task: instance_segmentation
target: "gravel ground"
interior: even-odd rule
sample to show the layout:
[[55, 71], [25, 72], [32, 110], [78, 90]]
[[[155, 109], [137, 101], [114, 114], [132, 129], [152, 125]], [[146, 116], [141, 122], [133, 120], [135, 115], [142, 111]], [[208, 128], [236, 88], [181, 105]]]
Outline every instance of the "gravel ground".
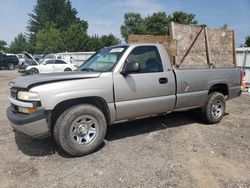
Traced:
[[250, 95], [244, 94], [240, 97], [227, 102], [226, 114], [221, 123], [214, 125], [205, 125], [200, 119], [198, 112], [182, 112], [170, 114], [166, 116], [110, 126], [108, 129], [106, 138], [102, 148], [90, 155], [78, 158], [71, 158], [58, 150], [52, 138], [41, 140], [34, 140], [13, 131], [5, 114], [5, 109], [9, 105], [8, 98], [9, 93], [8, 82], [18, 76], [17, 71], [0, 71], [0, 109], [0, 187], [124, 187], [215, 187], [242, 187], [250, 187]]

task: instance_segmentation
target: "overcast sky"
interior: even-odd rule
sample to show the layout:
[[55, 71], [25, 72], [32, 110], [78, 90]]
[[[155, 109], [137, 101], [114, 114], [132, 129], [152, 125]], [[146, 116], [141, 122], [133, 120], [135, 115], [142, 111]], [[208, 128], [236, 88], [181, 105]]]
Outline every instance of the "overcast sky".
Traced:
[[[212, 28], [217, 28], [223, 26], [224, 24], [228, 24], [229, 28], [236, 30], [236, 43], [240, 44], [244, 43], [246, 35], [250, 35], [250, 0], [187, 0], [121, 0], [123, 1], [115, 0], [98, 0], [94, 1], [72, 0], [72, 6], [77, 9], [80, 18], [88, 21], [89, 25], [88, 33], [92, 35], [97, 34], [99, 35], [112, 33], [121, 39], [120, 30], [120, 26], [122, 25], [124, 13], [129, 12], [138, 12], [145, 16], [154, 12], [160, 11], [164, 11], [170, 14], [175, 11], [184, 11], [196, 14], [196, 18], [200, 24], [205, 24]], [[25, 32], [28, 19], [28, 13], [31, 13], [36, 2], [36, 0], [0, 0], [0, 40], [4, 40], [9, 44], [18, 33]]]

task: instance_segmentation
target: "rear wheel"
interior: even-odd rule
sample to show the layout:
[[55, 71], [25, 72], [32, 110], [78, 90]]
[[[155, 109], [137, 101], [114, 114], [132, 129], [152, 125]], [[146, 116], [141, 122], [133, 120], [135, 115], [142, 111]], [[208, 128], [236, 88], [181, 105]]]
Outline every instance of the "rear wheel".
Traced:
[[14, 70], [15, 67], [13, 63], [8, 63], [7, 67], [9, 71], [10, 70]]
[[63, 71], [65, 72], [72, 71], [70, 68], [67, 68]]
[[220, 122], [224, 115], [226, 106], [225, 98], [223, 94], [219, 92], [212, 92], [214, 93], [209, 94], [207, 103], [205, 105], [202, 109], [203, 116], [206, 122], [207, 122], [210, 124], [214, 124]]
[[31, 75], [32, 74], [39, 74], [39, 73], [38, 69], [34, 68], [31, 69], [27, 72]]
[[55, 140], [60, 147], [67, 153], [73, 156], [82, 156], [93, 152], [100, 146], [104, 139], [106, 132], [107, 126], [105, 117], [101, 111], [96, 107], [92, 105], [88, 104], [83, 104], [74, 106], [67, 110], [63, 113], [61, 115], [56, 122], [55, 126], [53, 130]]

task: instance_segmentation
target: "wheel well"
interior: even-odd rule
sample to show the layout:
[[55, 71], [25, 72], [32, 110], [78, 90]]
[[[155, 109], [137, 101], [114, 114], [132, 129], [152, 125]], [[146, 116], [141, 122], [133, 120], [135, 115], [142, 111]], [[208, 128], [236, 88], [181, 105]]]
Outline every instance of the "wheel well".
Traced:
[[71, 72], [72, 69], [68, 67], [67, 67], [63, 70], [70, 70]]
[[107, 124], [109, 124], [110, 120], [110, 113], [106, 102], [103, 98], [99, 97], [87, 97], [83, 98], [80, 98], [72, 99], [61, 102], [55, 106], [54, 110], [52, 111], [51, 118], [51, 128], [53, 128], [57, 120], [62, 113], [66, 110], [73, 106], [80, 104], [90, 104], [95, 106], [103, 112], [106, 119]]
[[33, 67], [31, 68], [30, 69], [30, 70], [34, 69], [38, 71], [38, 69], [34, 67]]
[[228, 88], [227, 84], [215, 84], [217, 85], [213, 85], [210, 89], [208, 94], [209, 94], [216, 91], [221, 93], [225, 96], [229, 95], [228, 94]]

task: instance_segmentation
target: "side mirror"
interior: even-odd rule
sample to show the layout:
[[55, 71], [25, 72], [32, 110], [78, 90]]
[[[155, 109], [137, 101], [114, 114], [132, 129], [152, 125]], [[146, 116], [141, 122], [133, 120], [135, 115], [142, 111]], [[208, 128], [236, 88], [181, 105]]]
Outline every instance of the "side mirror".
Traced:
[[141, 71], [140, 70], [140, 66], [139, 63], [133, 62], [127, 62], [124, 66], [122, 71], [121, 74], [125, 76], [130, 73], [137, 72]]

